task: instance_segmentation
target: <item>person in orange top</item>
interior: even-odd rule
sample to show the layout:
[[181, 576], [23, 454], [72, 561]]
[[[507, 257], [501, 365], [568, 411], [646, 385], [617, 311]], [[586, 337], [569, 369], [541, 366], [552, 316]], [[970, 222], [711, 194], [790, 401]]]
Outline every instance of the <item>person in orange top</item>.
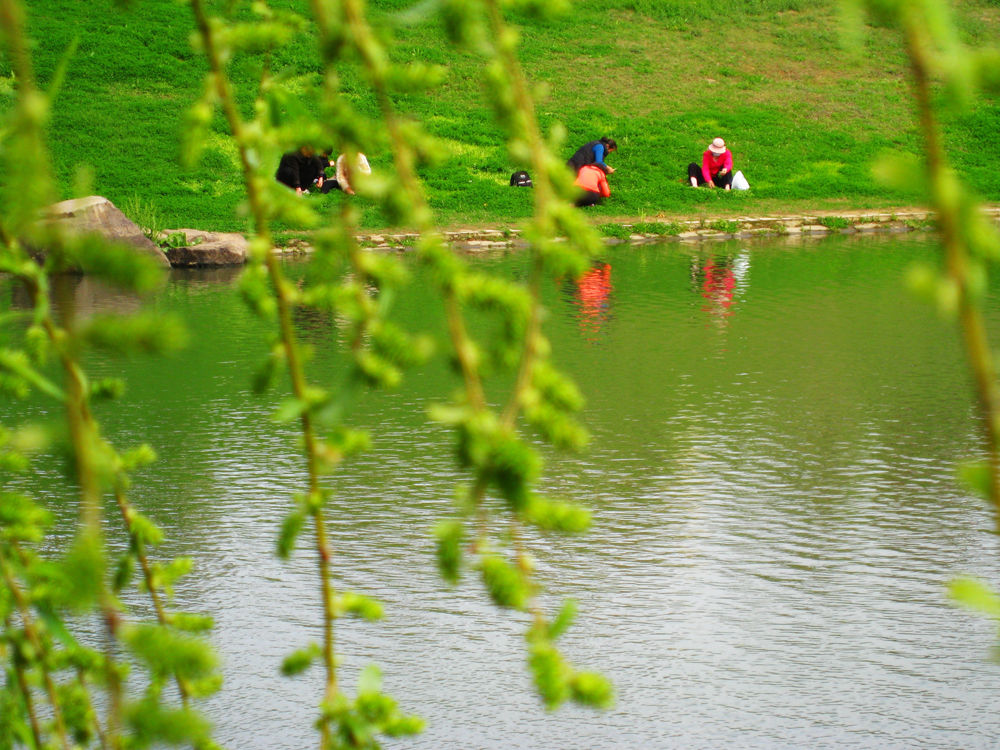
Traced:
[[584, 207], [601, 204], [605, 198], [610, 197], [610, 190], [605, 172], [598, 165], [583, 165], [578, 171], [575, 184], [584, 190], [574, 204], [579, 207]]

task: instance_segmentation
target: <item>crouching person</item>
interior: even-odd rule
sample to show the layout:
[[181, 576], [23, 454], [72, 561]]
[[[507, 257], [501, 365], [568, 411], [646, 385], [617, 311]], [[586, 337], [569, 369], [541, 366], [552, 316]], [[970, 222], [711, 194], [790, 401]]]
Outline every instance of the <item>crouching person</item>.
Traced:
[[603, 203], [604, 199], [610, 197], [610, 191], [608, 181], [605, 173], [598, 165], [583, 165], [578, 171], [575, 185], [582, 189], [580, 196], [576, 200], [575, 205], [579, 207], [586, 207]]
[[733, 175], [733, 157], [722, 138], [715, 138], [704, 152], [700, 166], [693, 162], [688, 165], [688, 178], [692, 187], [706, 185], [711, 188], [720, 187], [730, 191], [732, 185]]
[[324, 193], [331, 189], [338, 189], [350, 195], [355, 194], [355, 186], [358, 174], [370, 175], [372, 171], [370, 164], [364, 153], [358, 152], [354, 158], [353, 163], [349, 163], [348, 155], [342, 153], [337, 158], [335, 162], [331, 162], [331, 166], [335, 166], [336, 175], [333, 180], [328, 181], [329, 186], [323, 190]]
[[303, 146], [297, 150], [285, 153], [281, 158], [275, 177], [277, 181], [295, 190], [298, 195], [306, 194], [314, 185], [322, 189], [325, 177], [325, 158], [317, 155], [314, 148], [310, 146]]

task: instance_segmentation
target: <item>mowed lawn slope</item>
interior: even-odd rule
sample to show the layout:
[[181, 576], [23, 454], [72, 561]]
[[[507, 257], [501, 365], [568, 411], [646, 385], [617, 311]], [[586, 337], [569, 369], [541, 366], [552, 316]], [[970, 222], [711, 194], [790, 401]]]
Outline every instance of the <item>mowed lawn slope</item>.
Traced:
[[[590, 211], [598, 222], [618, 217], [719, 216], [814, 210], [866, 209], [922, 203], [918, 188], [887, 190], [873, 177], [873, 166], [884, 153], [918, 154], [921, 147], [906, 64], [897, 35], [888, 28], [866, 28], [860, 42], [846, 43], [838, 4], [824, 0], [576, 0], [568, 16], [546, 20], [513, 17], [521, 32], [520, 59], [532, 81], [548, 92], [537, 108], [546, 131], [560, 123], [567, 133], [564, 157], [584, 142], [607, 134], [618, 141], [610, 202]], [[184, 171], [179, 156], [185, 111], [201, 94], [205, 65], [188, 42], [193, 29], [189, 8], [172, 0], [137, 0], [122, 8], [112, 0], [31, 0], [28, 11], [38, 77], [44, 85], [73, 39], [79, 42], [51, 117], [50, 142], [63, 197], [72, 197], [79, 181], [121, 206], [138, 203], [155, 208], [165, 225], [218, 229], [246, 229], [238, 209], [243, 193], [235, 151], [218, 116], [199, 168]], [[525, 166], [512, 161], [481, 89], [482, 59], [474, 52], [454, 50], [446, 41], [439, 21], [407, 12], [416, 1], [374, 0], [368, 5], [372, 17], [393, 29], [396, 58], [446, 65], [445, 83], [427, 95], [399, 97], [398, 107], [422, 121], [439, 142], [439, 161], [421, 171], [440, 225], [513, 225], [531, 213], [531, 191], [508, 187], [510, 173]], [[984, 199], [1000, 201], [1000, 104], [994, 96], [945, 117], [945, 137], [955, 165]], [[726, 139], [753, 189], [744, 195], [691, 189], [682, 182], [686, 168], [716, 135]], [[303, 107], [316, 109], [306, 92], [319, 80], [315, 40], [309, 33], [274, 56], [270, 65], [303, 91]], [[1000, 6], [985, 0], [960, 0], [954, 8], [964, 40], [975, 46], [1000, 39]], [[262, 60], [242, 56], [230, 68], [247, 112], [259, 80]], [[341, 80], [362, 111], [372, 112], [372, 101], [355, 70], [344, 69]], [[8, 62], [0, 58], [0, 109], [9, 107], [16, 86]], [[386, 223], [378, 209], [356, 198], [369, 228]], [[376, 169], [389, 166], [387, 150], [367, 154]], [[305, 11], [305, 1], [283, 0], [272, 5]], [[306, 197], [335, 206], [343, 195]]]

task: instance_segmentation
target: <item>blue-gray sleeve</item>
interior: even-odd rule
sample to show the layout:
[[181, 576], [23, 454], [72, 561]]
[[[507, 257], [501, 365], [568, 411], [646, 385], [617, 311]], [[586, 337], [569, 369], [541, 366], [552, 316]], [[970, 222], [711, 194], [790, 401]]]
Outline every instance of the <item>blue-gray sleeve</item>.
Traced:
[[599, 143], [594, 146], [593, 152], [594, 150], [595, 164], [603, 166], [607, 166], [604, 161], [605, 147], [602, 143]]

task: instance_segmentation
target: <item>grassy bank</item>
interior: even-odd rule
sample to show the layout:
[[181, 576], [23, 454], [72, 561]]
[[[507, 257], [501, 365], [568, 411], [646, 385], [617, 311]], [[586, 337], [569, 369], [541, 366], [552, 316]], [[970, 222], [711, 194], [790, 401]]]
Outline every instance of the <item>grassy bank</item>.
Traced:
[[[522, 30], [521, 60], [532, 79], [549, 91], [538, 111], [546, 129], [561, 123], [567, 133], [565, 157], [583, 142], [607, 134], [617, 139], [620, 149], [613, 157], [612, 201], [591, 211], [599, 224], [618, 217], [726, 216], [843, 208], [866, 209], [921, 203], [918, 191], [884, 189], [872, 175], [872, 166], [884, 152], [916, 154], [920, 149], [903, 54], [893, 32], [869, 28], [862, 45], [844, 45], [837, 4], [823, 0], [683, 1], [673, 4], [652, 0], [580, 0], [566, 17], [547, 20], [516, 19]], [[200, 94], [205, 66], [188, 42], [192, 26], [188, 9], [174, 0], [138, 0], [123, 8], [111, 0], [33, 0], [28, 11], [41, 83], [50, 79], [62, 54], [74, 39], [80, 41], [51, 119], [50, 140], [64, 198], [81, 189], [158, 214], [163, 225], [231, 230], [245, 228], [238, 209], [243, 193], [235, 152], [218, 117], [200, 167], [184, 171], [179, 159], [184, 113]], [[444, 84], [427, 95], [400, 97], [399, 107], [423, 121], [438, 141], [438, 162], [421, 170], [440, 225], [512, 225], [530, 214], [531, 192], [508, 187], [509, 174], [523, 166], [511, 160], [481, 90], [481, 62], [473, 52], [455, 52], [446, 44], [439, 20], [407, 13], [408, 0], [383, 0], [369, 5], [398, 39], [397, 56], [447, 66]], [[986, 200], [1000, 201], [1000, 104], [994, 98], [948, 116], [944, 131], [957, 167]], [[753, 188], [745, 195], [691, 189], [681, 182], [686, 168], [717, 134], [726, 138]], [[314, 40], [308, 31], [270, 62], [302, 91], [319, 78]], [[998, 38], [1000, 7], [987, 0], [961, 0], [955, 8], [970, 43]], [[263, 60], [244, 56], [232, 65], [243, 103], [250, 107]], [[8, 107], [16, 85], [7, 63], [0, 58], [0, 108]], [[373, 106], [356, 73], [343, 70], [343, 84], [364, 108]], [[371, 228], [386, 223], [376, 208], [365, 206], [363, 224]], [[388, 152], [374, 149], [368, 154], [375, 169], [388, 165]], [[335, 206], [342, 194], [306, 197]], [[304, 10], [305, 2], [283, 0], [272, 5]]]

